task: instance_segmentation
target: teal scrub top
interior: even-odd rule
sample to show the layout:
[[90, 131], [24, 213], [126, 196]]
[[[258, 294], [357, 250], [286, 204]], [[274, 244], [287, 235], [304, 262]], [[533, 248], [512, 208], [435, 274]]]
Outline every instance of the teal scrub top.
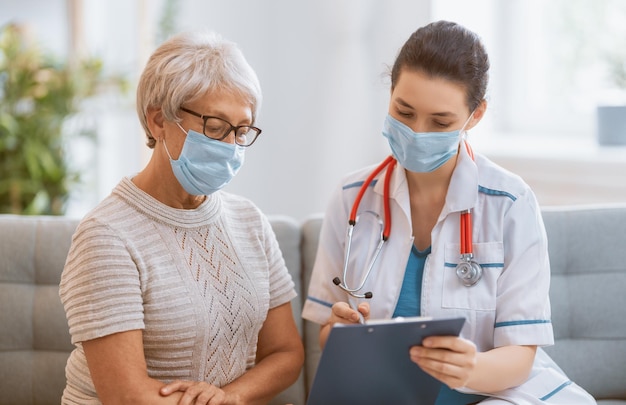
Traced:
[[[423, 273], [425, 262], [431, 251], [430, 247], [423, 251], [420, 251], [413, 245], [408, 261], [400, 293], [393, 317], [406, 317], [419, 316], [421, 312], [420, 303]], [[462, 405], [473, 404], [487, 398], [483, 396], [470, 394], [465, 394], [449, 388], [443, 383], [435, 405]]]

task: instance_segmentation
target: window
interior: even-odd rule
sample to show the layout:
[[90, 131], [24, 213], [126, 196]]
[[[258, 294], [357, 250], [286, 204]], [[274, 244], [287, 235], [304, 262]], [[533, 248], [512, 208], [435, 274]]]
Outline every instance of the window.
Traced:
[[541, 0], [478, 0], [470, 2], [462, 0], [433, 0], [433, 18], [457, 21], [471, 29], [481, 36], [489, 53], [492, 66], [489, 95], [490, 109], [487, 129], [497, 134], [517, 134], [545, 136], [595, 137], [595, 110], [597, 105], [609, 103], [626, 103], [626, 82], [621, 89], [610, 76], [611, 67], [621, 67], [623, 72], [626, 59], [626, 2], [618, 0], [552, 0], [548, 2]]

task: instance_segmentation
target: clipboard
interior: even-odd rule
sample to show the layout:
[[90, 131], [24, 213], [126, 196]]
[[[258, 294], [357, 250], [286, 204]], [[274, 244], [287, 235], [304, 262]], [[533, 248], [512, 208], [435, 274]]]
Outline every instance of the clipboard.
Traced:
[[331, 330], [319, 362], [306, 405], [322, 405], [347, 404], [372, 405], [389, 404], [434, 405], [442, 383], [424, 372], [409, 357], [409, 348], [414, 345], [419, 345], [425, 337], [439, 335], [458, 336], [465, 322], [465, 318], [449, 318], [433, 319], [421, 317], [397, 318], [381, 321], [370, 321], [365, 324], [336, 324]]

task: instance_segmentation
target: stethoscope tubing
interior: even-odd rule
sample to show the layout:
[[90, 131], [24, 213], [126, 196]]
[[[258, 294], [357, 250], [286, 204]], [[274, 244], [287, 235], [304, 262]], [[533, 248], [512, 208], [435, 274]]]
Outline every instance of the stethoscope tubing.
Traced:
[[[373, 293], [369, 292], [362, 294], [356, 293], [363, 288], [371, 272], [377, 261], [383, 246], [388, 240], [391, 228], [391, 216], [389, 192], [391, 177], [394, 168], [397, 162], [392, 156], [388, 156], [385, 160], [374, 169], [366, 179], [362, 185], [355, 199], [349, 218], [346, 238], [347, 242], [344, 256], [343, 281], [336, 277], [332, 282], [343, 290], [356, 298], [371, 298]], [[381, 227], [381, 236], [376, 248], [374, 254], [360, 283], [356, 288], [350, 288], [347, 284], [347, 277], [348, 265], [351, 249], [353, 232], [358, 220], [357, 214], [363, 195], [373, 180], [383, 169], [386, 169], [383, 192], [384, 216], [384, 221]]]
[[[387, 240], [382, 234], [379, 242], [375, 250], [373, 257], [361, 282], [356, 288], [349, 288], [346, 282], [347, 278], [348, 258], [349, 260], [352, 238], [352, 233], [355, 225], [349, 225], [348, 232], [348, 241], [345, 254], [344, 261], [343, 278], [344, 282], [338, 284], [335, 282], [340, 288], [354, 296], [359, 291], [363, 288], [378, 258], [384, 244]], [[371, 298], [371, 293], [366, 293], [362, 295], [364, 297], [356, 296], [362, 298]]]
[[[344, 257], [343, 281], [337, 277], [332, 281], [343, 290], [355, 298], [371, 298], [373, 293], [369, 292], [362, 294], [357, 294], [364, 286], [378, 258], [383, 246], [390, 237], [391, 223], [390, 196], [389, 194], [391, 175], [397, 162], [395, 158], [390, 155], [370, 173], [361, 186], [353, 204], [349, 217], [346, 237], [347, 241]], [[358, 220], [357, 214], [363, 195], [373, 180], [383, 169], [386, 169], [383, 192], [384, 220], [382, 225], [381, 237], [366, 271], [359, 284], [356, 288], [350, 288], [347, 284], [348, 261], [350, 256], [353, 232]], [[472, 236], [472, 212], [468, 209], [460, 213], [460, 254], [461, 262], [457, 265], [456, 274], [466, 288], [474, 285], [482, 278], [482, 267], [474, 260]], [[474, 161], [474, 153], [466, 140], [464, 144], [469, 155]]]
[[460, 215], [460, 233], [461, 255], [468, 254], [473, 256], [472, 239], [472, 218], [469, 209], [464, 211]]
[[355, 226], [357, 218], [357, 212], [361, 202], [361, 200], [365, 192], [373, 180], [383, 169], [387, 169], [384, 182], [383, 200], [384, 208], [384, 228], [382, 234], [384, 239], [387, 240], [389, 236], [391, 227], [391, 217], [389, 197], [389, 190], [391, 174], [397, 162], [394, 157], [390, 155], [378, 166], [370, 174], [363, 183], [355, 199], [349, 218], [349, 225], [353, 227]]

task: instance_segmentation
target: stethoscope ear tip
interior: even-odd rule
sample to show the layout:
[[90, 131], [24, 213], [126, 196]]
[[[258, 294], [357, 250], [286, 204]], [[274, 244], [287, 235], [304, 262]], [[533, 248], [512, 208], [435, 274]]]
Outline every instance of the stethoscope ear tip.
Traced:
[[341, 284], [341, 281], [339, 277], [335, 277], [333, 280], [333, 282], [336, 286], [337, 285]]

